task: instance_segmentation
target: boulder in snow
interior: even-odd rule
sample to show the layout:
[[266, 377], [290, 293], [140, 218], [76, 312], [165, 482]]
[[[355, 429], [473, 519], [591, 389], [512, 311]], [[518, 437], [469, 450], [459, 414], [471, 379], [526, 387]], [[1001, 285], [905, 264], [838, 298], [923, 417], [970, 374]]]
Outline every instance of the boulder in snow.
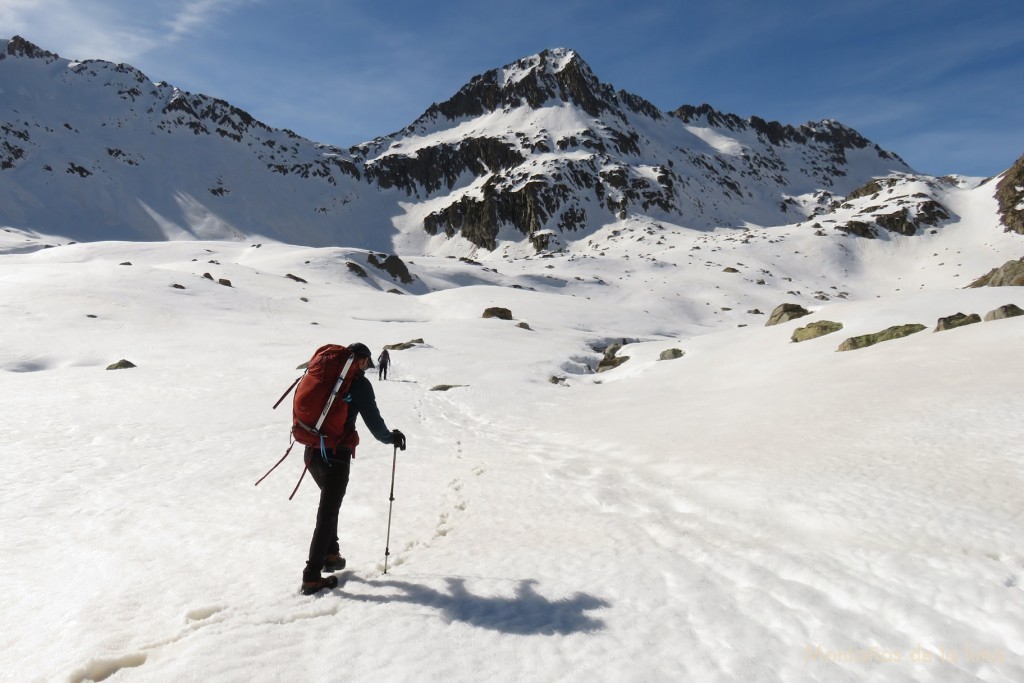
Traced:
[[795, 343], [809, 340], [841, 330], [843, 327], [842, 323], [825, 320], [808, 323], [810, 324], [796, 329], [791, 336], [791, 341]]
[[893, 326], [879, 332], [850, 338], [844, 341], [836, 351], [844, 351], [860, 349], [885, 341], [901, 338], [925, 330], [926, 326], [919, 324], [904, 324], [906, 325]]
[[784, 303], [776, 307], [773, 311], [765, 325], [766, 326], [771, 326], [802, 317], [810, 314], [810, 312], [798, 304]]
[[950, 316], [942, 317], [938, 319], [935, 332], [952, 329], [966, 325], [981, 322], [982, 320], [978, 314], [973, 314], [967, 315], [959, 312]]

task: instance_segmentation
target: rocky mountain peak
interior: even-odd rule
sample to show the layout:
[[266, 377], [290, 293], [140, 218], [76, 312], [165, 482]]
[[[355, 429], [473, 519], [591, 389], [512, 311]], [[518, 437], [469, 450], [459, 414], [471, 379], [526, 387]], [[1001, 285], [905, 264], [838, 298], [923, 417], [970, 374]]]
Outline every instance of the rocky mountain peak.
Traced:
[[617, 110], [614, 90], [598, 80], [587, 63], [574, 50], [557, 48], [544, 51], [474, 77], [450, 99], [430, 107], [418, 122], [440, 118], [450, 120], [475, 117], [499, 110], [526, 106], [537, 109], [552, 103], [562, 102], [574, 104], [593, 117]]
[[6, 56], [17, 57], [23, 57], [33, 59], [42, 59], [50, 62], [60, 58], [57, 54], [44, 50], [27, 40], [17, 35], [12, 37], [9, 41], [0, 41], [0, 45], [6, 44], [0, 51], [0, 60]]

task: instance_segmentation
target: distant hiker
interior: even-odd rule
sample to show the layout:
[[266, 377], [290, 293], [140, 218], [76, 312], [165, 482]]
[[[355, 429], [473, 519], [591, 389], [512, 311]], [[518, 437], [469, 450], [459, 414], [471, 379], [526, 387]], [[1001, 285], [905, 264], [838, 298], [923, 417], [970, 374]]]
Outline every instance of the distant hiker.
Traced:
[[363, 343], [355, 343], [347, 347], [355, 356], [353, 367], [356, 371], [348, 395], [337, 399], [347, 403], [347, 416], [339, 443], [332, 448], [323, 446], [306, 446], [304, 455], [307, 468], [321, 490], [315, 528], [311, 540], [307, 563], [303, 572], [301, 593], [311, 595], [325, 588], [333, 588], [338, 584], [335, 576], [322, 577], [321, 572], [339, 571], [345, 567], [346, 561], [341, 557], [337, 531], [339, 512], [349, 482], [350, 466], [359, 437], [356, 431], [356, 416], [361, 415], [364, 423], [379, 442], [393, 445], [404, 451], [406, 447], [406, 437], [397, 429], [389, 430], [379, 412], [371, 382], [364, 375], [365, 369], [373, 367], [372, 354]]
[[390, 363], [390, 356], [387, 349], [383, 349], [377, 360], [379, 368], [378, 376], [379, 380], [387, 380], [387, 373]]

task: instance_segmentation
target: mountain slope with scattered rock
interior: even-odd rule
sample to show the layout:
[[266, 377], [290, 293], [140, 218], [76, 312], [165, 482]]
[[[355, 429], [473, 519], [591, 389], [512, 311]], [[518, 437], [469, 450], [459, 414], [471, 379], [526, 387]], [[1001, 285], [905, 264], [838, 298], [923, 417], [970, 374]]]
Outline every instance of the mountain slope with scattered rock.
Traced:
[[[620, 220], [643, 219], [687, 229], [781, 225], [816, 216], [875, 178], [913, 172], [901, 159], [834, 120], [792, 126], [719, 112], [706, 104], [662, 112], [641, 97], [602, 83], [578, 54], [568, 49], [547, 50], [475, 77], [447, 101], [432, 105], [406, 129], [346, 150], [319, 144], [288, 130], [272, 129], [226, 101], [150, 81], [134, 67], [97, 60], [71, 62], [18, 37], [0, 43], [0, 86], [5, 94], [0, 115], [0, 224], [66, 239], [269, 239], [314, 246], [340, 245], [415, 254], [498, 248], [502, 243], [526, 247], [528, 253], [561, 248]], [[887, 219], [898, 230], [941, 222], [949, 212], [931, 204]]]

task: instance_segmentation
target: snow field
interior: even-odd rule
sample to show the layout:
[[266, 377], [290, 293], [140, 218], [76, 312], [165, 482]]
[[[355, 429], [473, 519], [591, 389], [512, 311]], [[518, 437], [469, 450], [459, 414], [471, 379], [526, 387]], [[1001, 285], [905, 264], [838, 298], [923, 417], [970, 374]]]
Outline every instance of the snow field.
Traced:
[[[1021, 317], [932, 333], [936, 317], [1023, 302], [1014, 288], [955, 290], [950, 277], [925, 291], [887, 292], [856, 256], [851, 300], [808, 301], [820, 274], [799, 255], [775, 254], [794, 281], [736, 282], [715, 266], [677, 271], [640, 259], [572, 257], [469, 265], [452, 259], [412, 258], [423, 296], [386, 294], [395, 284], [378, 270], [358, 279], [344, 263], [366, 258], [360, 251], [210, 243], [72, 245], [22, 254], [13, 242], [0, 271], [3, 478], [0, 482], [0, 591], [5, 597], [0, 668], [12, 680], [377, 680], [381, 679], [532, 680], [991, 681], [1024, 679], [1020, 437]], [[292, 501], [287, 501], [302, 468], [296, 451], [258, 487], [252, 486], [287, 448], [288, 409], [269, 409], [320, 343], [363, 341], [373, 349], [417, 338], [425, 343], [393, 354], [391, 381], [373, 383], [386, 422], [409, 436], [409, 451], [398, 454], [388, 576], [382, 576], [393, 452], [364, 432], [342, 513], [343, 586], [310, 599], [297, 591], [315, 513], [317, 490], [308, 475]], [[801, 289], [813, 316], [769, 328], [744, 308], [749, 301], [790, 301], [786, 289]], [[834, 351], [843, 339], [907, 321], [928, 325], [925, 332], [851, 353]], [[638, 340], [618, 352], [631, 360], [606, 374], [581, 373], [601, 356], [591, 345], [624, 337]], [[817, 318], [843, 322], [843, 331], [799, 344], [789, 342], [793, 329]], [[718, 287], [735, 311], [706, 311], [705, 295]], [[493, 304], [511, 308], [514, 322], [479, 318]], [[102, 369], [123, 356], [140, 367], [114, 373]], [[667, 347], [686, 351], [677, 361], [656, 360]], [[679, 249], [699, 238], [667, 233]], [[205, 271], [233, 282], [228, 288], [200, 277]], [[708, 245], [729, 247], [723, 234]]]

